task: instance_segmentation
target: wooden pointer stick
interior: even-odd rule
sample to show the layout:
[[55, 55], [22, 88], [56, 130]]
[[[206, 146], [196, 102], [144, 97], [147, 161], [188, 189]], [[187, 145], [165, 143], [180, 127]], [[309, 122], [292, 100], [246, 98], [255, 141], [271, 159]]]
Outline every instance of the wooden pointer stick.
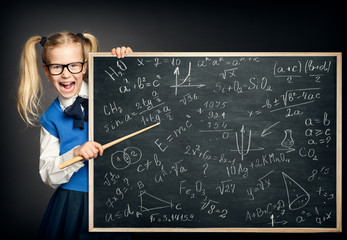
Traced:
[[[102, 146], [104, 150], [127, 139], [139, 134], [148, 130], [159, 125], [161, 123], [157, 123], [155, 124], [128, 135], [121, 138], [117, 139]], [[77, 156], [77, 157], [71, 159], [58, 165], [58, 169], [62, 169], [79, 161], [83, 160], [85, 159], [81, 156]]]

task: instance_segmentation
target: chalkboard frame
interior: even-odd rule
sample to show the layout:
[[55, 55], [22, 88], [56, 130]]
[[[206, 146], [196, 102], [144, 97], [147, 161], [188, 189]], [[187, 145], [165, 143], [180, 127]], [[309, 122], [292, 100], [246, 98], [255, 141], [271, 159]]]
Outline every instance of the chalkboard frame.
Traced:
[[[88, 172], [89, 176], [89, 231], [92, 232], [248, 232], [271, 233], [279, 232], [294, 233], [306, 233], [329, 232], [342, 232], [342, 53], [340, 52], [135, 52], [126, 57], [266, 57], [270, 56], [275, 57], [287, 57], [331, 56], [336, 57], [336, 133], [336, 228], [246, 228], [222, 228], [173, 228], [144, 228], [132, 227], [126, 228], [122, 227], [118, 228], [102, 228], [94, 227], [94, 159], [89, 160], [89, 168]], [[94, 90], [94, 76], [93, 72], [94, 66], [94, 58], [103, 57], [116, 57], [107, 52], [90, 53], [88, 62], [89, 72], [89, 140], [94, 141]]]

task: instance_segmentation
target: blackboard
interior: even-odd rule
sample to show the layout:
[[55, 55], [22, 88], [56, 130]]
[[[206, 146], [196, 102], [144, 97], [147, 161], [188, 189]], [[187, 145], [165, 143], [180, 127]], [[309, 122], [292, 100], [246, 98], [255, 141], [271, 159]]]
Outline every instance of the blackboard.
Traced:
[[342, 127], [341, 90], [341, 53], [134, 53], [123, 59], [118, 59], [108, 53], [92, 53], [89, 58], [90, 118], [90, 139], [104, 144], [159, 122], [159, 126], [123, 142], [105, 151], [103, 156], [89, 162], [89, 193], [90, 231], [140, 231], [229, 232], [233, 231], [280, 232], [318, 232], [341, 231], [341, 178], [341, 131]]

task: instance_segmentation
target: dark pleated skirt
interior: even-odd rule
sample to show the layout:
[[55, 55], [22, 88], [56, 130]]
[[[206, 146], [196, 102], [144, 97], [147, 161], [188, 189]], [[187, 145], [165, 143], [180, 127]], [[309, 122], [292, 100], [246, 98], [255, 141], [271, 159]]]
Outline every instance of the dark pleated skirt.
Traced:
[[122, 240], [130, 240], [132, 238], [130, 233], [106, 233], [88, 232], [88, 193], [58, 188], [53, 195], [47, 208], [40, 227], [38, 235], [38, 239], [53, 240], [109, 240], [113, 239]]

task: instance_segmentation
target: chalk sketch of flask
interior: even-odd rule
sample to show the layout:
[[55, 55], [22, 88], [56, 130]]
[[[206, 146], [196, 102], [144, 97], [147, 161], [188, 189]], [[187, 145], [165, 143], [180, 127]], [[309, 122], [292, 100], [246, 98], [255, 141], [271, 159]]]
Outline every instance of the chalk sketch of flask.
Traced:
[[289, 150], [293, 150], [292, 147], [294, 145], [294, 141], [292, 135], [292, 130], [288, 129], [283, 132], [285, 132], [285, 136], [281, 143], [281, 147], [282, 146]]

